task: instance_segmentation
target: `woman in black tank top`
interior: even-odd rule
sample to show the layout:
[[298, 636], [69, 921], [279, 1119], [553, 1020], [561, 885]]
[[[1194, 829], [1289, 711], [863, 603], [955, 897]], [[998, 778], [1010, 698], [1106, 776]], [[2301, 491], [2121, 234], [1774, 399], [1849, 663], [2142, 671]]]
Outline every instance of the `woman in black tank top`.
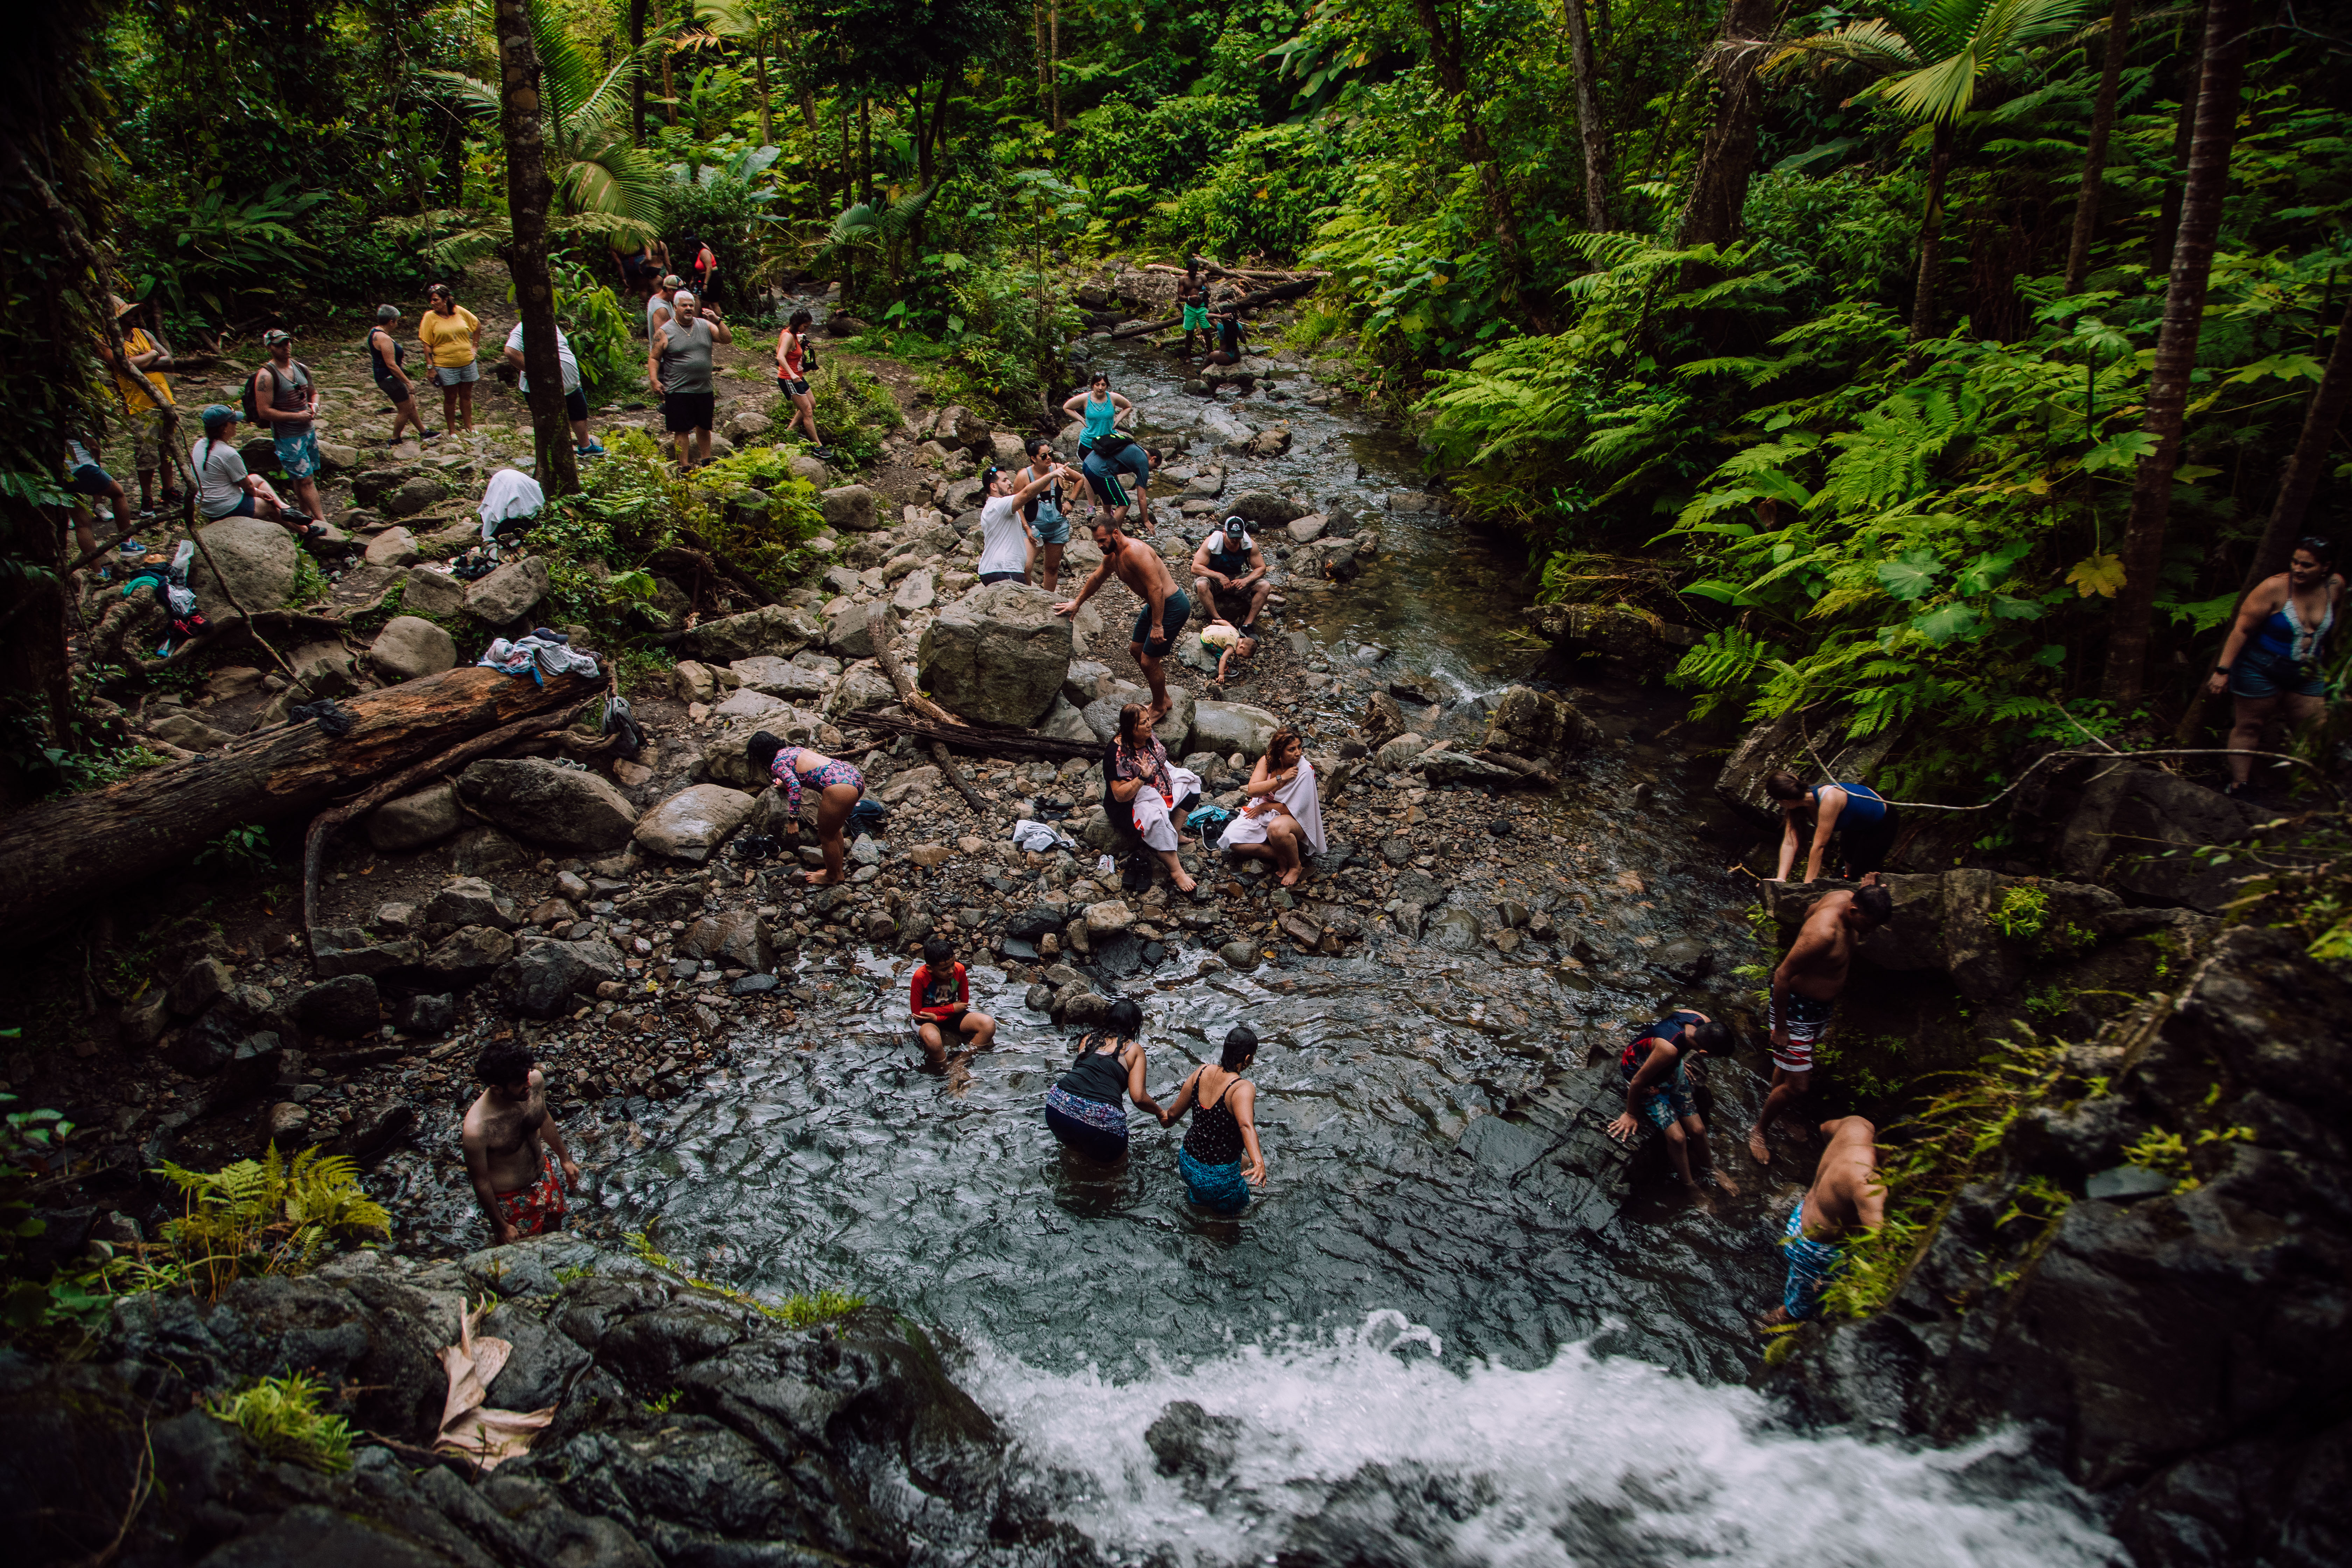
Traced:
[[1251, 1187], [1264, 1184], [1267, 1172], [1254, 1121], [1255, 1087], [1239, 1075], [1254, 1060], [1258, 1040], [1248, 1026], [1238, 1026], [1227, 1035], [1219, 1066], [1201, 1066], [1186, 1081], [1164, 1117], [1171, 1122], [1190, 1109], [1194, 1116], [1179, 1152], [1179, 1163], [1192, 1201], [1221, 1214], [1239, 1214], [1251, 1200]]
[[1119, 998], [1111, 1005], [1103, 1031], [1082, 1037], [1076, 1064], [1046, 1092], [1044, 1114], [1049, 1129], [1065, 1147], [1105, 1162], [1118, 1160], [1127, 1153], [1129, 1135], [1123, 1100], [1129, 1099], [1165, 1125], [1170, 1117], [1144, 1089], [1146, 1059], [1140, 1038], [1143, 1014], [1132, 998]]

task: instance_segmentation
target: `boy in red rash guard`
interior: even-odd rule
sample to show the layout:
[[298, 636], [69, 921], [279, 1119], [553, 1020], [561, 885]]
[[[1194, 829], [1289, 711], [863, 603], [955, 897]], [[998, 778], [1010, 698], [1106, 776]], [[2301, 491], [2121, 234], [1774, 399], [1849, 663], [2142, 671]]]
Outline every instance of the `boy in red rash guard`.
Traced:
[[910, 1001], [923, 1048], [935, 1068], [947, 1067], [946, 1039], [950, 1031], [969, 1044], [958, 1060], [991, 1045], [997, 1026], [993, 1017], [969, 1008], [969, 985], [965, 966], [956, 960], [952, 945], [942, 938], [932, 938], [924, 944], [924, 962], [912, 972]]

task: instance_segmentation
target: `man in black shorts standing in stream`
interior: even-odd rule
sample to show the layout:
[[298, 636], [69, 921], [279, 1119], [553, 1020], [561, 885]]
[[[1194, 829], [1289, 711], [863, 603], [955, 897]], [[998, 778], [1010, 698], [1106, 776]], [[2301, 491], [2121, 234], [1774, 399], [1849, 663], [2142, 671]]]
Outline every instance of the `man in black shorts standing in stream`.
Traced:
[[1163, 659], [1181, 634], [1192, 607], [1187, 595], [1177, 585], [1165, 560], [1155, 551], [1129, 540], [1112, 521], [1099, 519], [1093, 525], [1093, 538], [1105, 558], [1072, 600], [1055, 605], [1056, 614], [1074, 617], [1086, 600], [1097, 591], [1113, 573], [1146, 604], [1134, 622], [1129, 649], [1147, 677], [1152, 700], [1145, 714], [1145, 728], [1156, 727], [1172, 707], [1165, 681]]

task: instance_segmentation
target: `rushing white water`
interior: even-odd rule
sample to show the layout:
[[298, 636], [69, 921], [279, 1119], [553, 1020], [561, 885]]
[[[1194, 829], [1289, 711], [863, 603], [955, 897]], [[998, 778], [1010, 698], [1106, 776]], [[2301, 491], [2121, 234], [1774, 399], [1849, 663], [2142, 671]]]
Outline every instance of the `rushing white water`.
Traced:
[[[2033, 1460], [2015, 1433], [1940, 1451], [1776, 1426], [1769, 1402], [1746, 1389], [1700, 1384], [1642, 1362], [1569, 1346], [1539, 1370], [1447, 1366], [1433, 1336], [1390, 1311], [1332, 1342], [1233, 1352], [1179, 1369], [1161, 1364], [1053, 1375], [982, 1351], [964, 1380], [1017, 1437], [1025, 1461], [1061, 1479], [1054, 1510], [1122, 1561], [1212, 1564], [1339, 1562], [1531, 1568], [1706, 1562], [1768, 1565], [1904, 1564], [1906, 1568], [2066, 1568], [2126, 1561], [2083, 1500]], [[1231, 1471], [1180, 1480], [1161, 1473], [1143, 1434], [1171, 1400], [1241, 1420]], [[1093, 1343], [1115, 1340], [1115, 1325], [1072, 1314]]]

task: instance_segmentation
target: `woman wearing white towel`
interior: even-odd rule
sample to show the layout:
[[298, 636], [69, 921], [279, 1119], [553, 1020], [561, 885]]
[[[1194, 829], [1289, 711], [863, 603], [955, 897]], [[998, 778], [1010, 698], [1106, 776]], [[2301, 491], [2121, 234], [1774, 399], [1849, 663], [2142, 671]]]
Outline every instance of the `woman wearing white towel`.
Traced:
[[1303, 872], [1303, 853], [1321, 854], [1327, 847], [1314, 767], [1303, 757], [1303, 739], [1286, 726], [1276, 731], [1244, 790], [1251, 800], [1225, 829], [1218, 843], [1221, 849], [1240, 857], [1271, 860], [1277, 868], [1282, 887], [1296, 886]]
[[1130, 810], [1135, 829], [1146, 847], [1157, 854], [1179, 890], [1192, 895], [1197, 887], [1178, 858], [1179, 832], [1171, 812], [1185, 807], [1199, 795], [1200, 776], [1169, 762], [1164, 746], [1143, 722], [1144, 708], [1132, 702], [1120, 709], [1118, 731], [1105, 762], [1107, 808], [1123, 805]]

